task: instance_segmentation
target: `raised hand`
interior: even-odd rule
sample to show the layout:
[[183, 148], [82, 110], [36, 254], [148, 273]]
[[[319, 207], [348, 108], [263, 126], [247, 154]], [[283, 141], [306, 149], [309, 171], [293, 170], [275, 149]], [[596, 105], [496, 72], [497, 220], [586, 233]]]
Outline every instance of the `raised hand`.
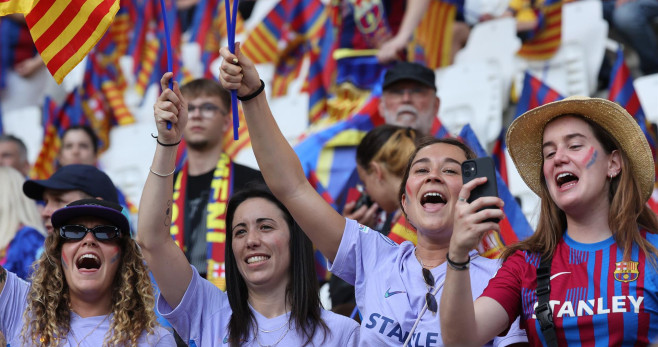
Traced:
[[[492, 230], [500, 232], [500, 228], [499, 224], [491, 221], [486, 222], [487, 219], [497, 219], [501, 220], [505, 217], [502, 209], [504, 204], [503, 200], [497, 197], [488, 196], [479, 198], [471, 203], [467, 202], [472, 190], [478, 185], [485, 183], [487, 179], [486, 177], [479, 177], [463, 185], [460, 191], [458, 201], [455, 206], [454, 223], [453, 232], [450, 243], [449, 253], [452, 260], [459, 262], [467, 258], [469, 251], [475, 248], [483, 236], [486, 232]], [[499, 209], [488, 209], [484, 207], [496, 206]]]
[[240, 97], [252, 94], [260, 88], [261, 84], [259, 76], [253, 62], [247, 57], [241, 53], [240, 43], [236, 41], [235, 48], [235, 54], [232, 54], [227, 47], [220, 48], [220, 54], [223, 58], [220, 68], [219, 75], [221, 84], [225, 89], [232, 90], [237, 90], [237, 93]]
[[[187, 122], [187, 101], [182, 95], [178, 83], [173, 81], [173, 90], [168, 88], [168, 82], [173, 76], [173, 72], [167, 72], [162, 77], [160, 82], [163, 91], [158, 98], [154, 106], [154, 116], [158, 133], [158, 141], [162, 143], [170, 144], [179, 142], [181, 140], [183, 131]], [[167, 121], [172, 123], [171, 129], [167, 130]]]

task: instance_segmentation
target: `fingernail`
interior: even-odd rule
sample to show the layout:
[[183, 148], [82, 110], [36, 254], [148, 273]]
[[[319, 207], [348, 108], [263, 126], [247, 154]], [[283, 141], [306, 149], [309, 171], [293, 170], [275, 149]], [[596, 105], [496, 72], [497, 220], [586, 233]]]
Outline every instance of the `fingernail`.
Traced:
[[237, 64], [238, 63], [238, 59], [236, 58], [234, 58], [233, 61], [233, 63]]

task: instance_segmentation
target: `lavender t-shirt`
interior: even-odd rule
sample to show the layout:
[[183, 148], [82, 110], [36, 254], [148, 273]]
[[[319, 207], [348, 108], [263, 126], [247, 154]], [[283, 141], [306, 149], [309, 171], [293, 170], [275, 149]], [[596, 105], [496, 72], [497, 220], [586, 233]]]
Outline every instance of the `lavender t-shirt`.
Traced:
[[[399, 245], [378, 232], [347, 218], [343, 236], [336, 256], [333, 263], [329, 265], [329, 270], [347, 282], [355, 286], [356, 302], [362, 318], [360, 346], [368, 346], [403, 345], [425, 303], [425, 296], [428, 290], [422, 275], [422, 268], [414, 254], [414, 244], [407, 241]], [[409, 346], [426, 347], [443, 346], [438, 315], [426, 310], [411, 338]], [[488, 282], [500, 265], [497, 261], [478, 256], [474, 251], [471, 255], [470, 271], [472, 294], [474, 300], [482, 293]], [[505, 337], [497, 337], [486, 346], [501, 346], [528, 341], [525, 332], [520, 329], [516, 321]], [[446, 271], [445, 263], [431, 270], [439, 289], [435, 296], [439, 305]]]
[[[200, 277], [196, 269], [192, 267], [194, 273], [187, 289], [181, 301], [177, 307], [172, 309], [163, 296], [159, 295], [157, 302], [158, 311], [169, 321], [184, 341], [188, 342], [192, 340], [198, 346], [228, 346], [227, 326], [232, 313], [226, 293], [220, 290], [211, 283]], [[267, 333], [259, 332], [257, 341], [252, 334], [241, 346], [275, 345], [280, 346], [302, 346], [305, 339], [297, 333], [294, 327], [289, 330], [286, 323], [290, 319], [288, 314], [268, 319], [252, 309], [259, 328], [266, 331], [272, 331]], [[322, 309], [321, 317], [330, 330], [330, 334], [325, 338], [324, 333], [316, 331], [310, 345], [327, 347], [332, 346], [341, 347], [358, 346], [359, 338], [359, 325], [353, 320]]]
[[[23, 340], [21, 336], [21, 332], [24, 323], [23, 316], [27, 306], [27, 296], [30, 284], [19, 278], [13, 273], [7, 271], [8, 276], [3, 290], [0, 294], [0, 330], [6, 337], [9, 346], [23, 346]], [[113, 315], [83, 318], [71, 311], [70, 331], [63, 346], [75, 346], [96, 347], [102, 345], [111, 322]], [[156, 327], [153, 334], [149, 335], [145, 332], [139, 337], [137, 346], [176, 346], [175, 340], [170, 332], [161, 327]]]

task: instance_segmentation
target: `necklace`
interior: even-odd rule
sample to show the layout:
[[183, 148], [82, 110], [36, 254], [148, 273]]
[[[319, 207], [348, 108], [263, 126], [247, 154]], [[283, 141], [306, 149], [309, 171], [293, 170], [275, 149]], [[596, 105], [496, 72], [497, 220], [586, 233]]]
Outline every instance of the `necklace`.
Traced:
[[419, 262], [421, 266], [421, 268], [427, 268], [431, 269], [436, 267], [440, 265], [439, 263], [438, 265], [431, 267], [433, 266], [426, 266], [424, 265], [421, 257], [417, 255], [416, 248], [414, 248], [414, 254], [415, 256]]
[[[272, 347], [276, 346], [280, 343], [290, 330], [290, 326], [287, 321], [286, 324], [274, 330], [269, 331], [260, 329], [260, 327], [256, 333], [255, 339], [259, 346], [262, 347]], [[288, 327], [278, 339], [273, 344], [265, 345], [261, 342], [259, 338], [260, 332], [273, 332], [279, 330], [284, 326], [288, 324]]]
[[71, 329], [71, 335], [74, 339], [78, 347], [80, 347], [80, 344], [96, 330], [102, 323], [106, 321], [109, 316], [109, 314], [107, 314], [104, 319], [99, 322], [90, 332], [79, 341], [77, 339], [74, 332]]
[[259, 331], [265, 333], [269, 333], [277, 331], [281, 329], [285, 326], [289, 324], [289, 322], [285, 322], [283, 325], [276, 329], [270, 330], [266, 330], [259, 327], [258, 326]]

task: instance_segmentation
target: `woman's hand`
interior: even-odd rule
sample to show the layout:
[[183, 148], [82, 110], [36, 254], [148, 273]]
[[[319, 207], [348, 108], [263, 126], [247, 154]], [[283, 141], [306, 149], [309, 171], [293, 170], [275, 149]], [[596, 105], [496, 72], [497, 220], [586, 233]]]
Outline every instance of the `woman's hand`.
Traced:
[[[471, 203], [467, 202], [473, 189], [477, 186], [483, 184], [487, 181], [487, 177], [481, 177], [473, 180], [464, 185], [460, 191], [458, 200], [455, 205], [453, 234], [450, 241], [449, 252], [451, 260], [458, 262], [466, 261], [468, 257], [468, 252], [476, 247], [486, 232], [490, 230], [500, 231], [500, 224], [490, 221], [485, 221], [488, 219], [497, 219], [501, 220], [505, 217], [502, 210], [504, 203], [501, 198], [491, 196], [481, 197]], [[498, 208], [486, 208], [494, 206]]]
[[222, 86], [228, 90], [237, 90], [237, 95], [242, 97], [253, 93], [259, 89], [261, 85], [260, 79], [257, 71], [252, 61], [241, 53], [240, 42], [235, 42], [235, 54], [232, 54], [227, 47], [220, 48], [220, 54], [223, 58], [220, 68], [219, 75]]
[[[187, 122], [188, 107], [187, 102], [180, 91], [178, 83], [173, 81], [173, 90], [168, 88], [168, 82], [173, 76], [173, 72], [167, 72], [162, 77], [160, 83], [163, 91], [158, 98], [154, 106], [154, 116], [158, 133], [158, 141], [162, 143], [169, 144], [175, 143], [180, 141], [182, 137], [183, 131]], [[167, 122], [171, 122], [171, 129], [167, 130]]]

